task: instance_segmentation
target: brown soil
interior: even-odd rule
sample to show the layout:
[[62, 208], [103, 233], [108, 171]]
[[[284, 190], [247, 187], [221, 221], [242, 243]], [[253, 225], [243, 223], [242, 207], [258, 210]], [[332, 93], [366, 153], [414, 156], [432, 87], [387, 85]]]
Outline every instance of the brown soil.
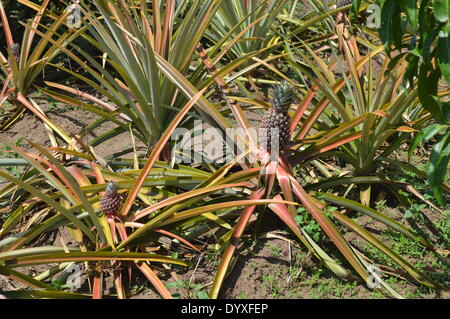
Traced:
[[[42, 100], [37, 100], [39, 105], [48, 117], [53, 122], [71, 137], [78, 135], [83, 136], [80, 141], [86, 144], [94, 138], [115, 128], [115, 124], [107, 122], [98, 127], [91, 133], [87, 134], [84, 130], [87, 126], [98, 120], [98, 116], [90, 112], [81, 109], [69, 107], [61, 103], [57, 103], [56, 105], [49, 109], [48, 104]], [[0, 137], [5, 139], [11, 143], [15, 143], [18, 139], [23, 138], [21, 146], [24, 150], [33, 152], [33, 148], [26, 141], [34, 142], [42, 146], [51, 147], [49, 135], [41, 121], [35, 115], [30, 112], [26, 112], [19, 121], [16, 122], [5, 131], [0, 132]], [[94, 147], [95, 153], [101, 157], [105, 157], [109, 155], [125, 149], [131, 147], [131, 137], [129, 132], [125, 132], [99, 145]], [[66, 145], [57, 135], [57, 139], [60, 146]], [[137, 148], [143, 148], [142, 143], [137, 142]]]

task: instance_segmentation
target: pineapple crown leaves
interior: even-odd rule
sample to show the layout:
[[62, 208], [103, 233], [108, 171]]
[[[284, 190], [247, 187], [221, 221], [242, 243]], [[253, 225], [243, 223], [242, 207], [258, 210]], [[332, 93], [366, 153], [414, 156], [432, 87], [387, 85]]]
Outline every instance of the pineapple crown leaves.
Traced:
[[283, 112], [287, 112], [287, 110], [291, 103], [293, 102], [294, 98], [294, 91], [292, 87], [288, 82], [285, 81], [280, 84], [276, 85], [273, 90], [272, 97], [272, 107], [277, 111]]
[[106, 186], [106, 189], [105, 190], [107, 194], [113, 194], [117, 193], [117, 184], [113, 181], [109, 181]]

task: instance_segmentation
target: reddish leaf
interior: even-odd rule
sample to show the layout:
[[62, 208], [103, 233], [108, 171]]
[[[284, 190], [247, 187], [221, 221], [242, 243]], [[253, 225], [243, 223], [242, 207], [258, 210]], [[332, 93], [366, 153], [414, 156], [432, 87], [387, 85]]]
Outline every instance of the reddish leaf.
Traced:
[[134, 186], [130, 192], [128, 196], [121, 212], [121, 216], [127, 216], [130, 209], [145, 179], [163, 150], [170, 138], [173, 132], [187, 113], [191, 108], [203, 94], [208, 87], [205, 87], [195, 95], [177, 115], [168, 127], [163, 135], [159, 140], [157, 144], [154, 148], [152, 152]]
[[[240, 217], [238, 222], [234, 228], [233, 234], [225, 250], [215, 275], [210, 293], [210, 297], [215, 300], [217, 297], [223, 281], [230, 262], [235, 250], [236, 250], [239, 240], [243, 233], [253, 212], [257, 205], [253, 205], [251, 206], [247, 206], [243, 211]], [[253, 192], [250, 196], [250, 200], [257, 200], [262, 198], [265, 192], [264, 188]]]

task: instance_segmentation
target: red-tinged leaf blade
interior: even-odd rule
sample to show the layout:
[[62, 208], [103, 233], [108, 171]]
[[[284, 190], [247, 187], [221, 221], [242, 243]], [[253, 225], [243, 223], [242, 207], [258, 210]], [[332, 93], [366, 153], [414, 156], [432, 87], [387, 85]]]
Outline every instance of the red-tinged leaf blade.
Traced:
[[413, 277], [420, 282], [430, 287], [436, 288], [440, 287], [430, 278], [422, 273], [403, 258], [398, 254], [383, 243], [365, 229], [346, 216], [336, 211], [331, 212], [338, 220], [361, 236], [367, 241], [394, 260], [394, 261], [404, 269]]
[[114, 284], [116, 288], [118, 299], [126, 299], [125, 290], [125, 288], [123, 284], [123, 277], [122, 272], [121, 270], [117, 270], [113, 272], [115, 277], [114, 282]]
[[316, 94], [318, 88], [314, 88], [306, 95], [298, 106], [291, 121], [291, 125], [290, 129], [291, 135], [293, 134], [295, 129], [304, 115], [304, 113], [309, 106], [311, 102]]
[[[236, 250], [239, 240], [242, 235], [251, 216], [257, 205], [253, 205], [251, 206], [247, 206], [243, 211], [236, 226], [235, 226], [233, 234], [226, 248], [222, 257], [214, 278], [210, 293], [210, 298], [215, 299], [217, 298], [228, 268], [235, 250]], [[250, 196], [250, 200], [258, 200], [262, 198], [265, 192], [263, 188], [253, 192]]]
[[[280, 165], [277, 169], [277, 173], [276, 175], [280, 186], [284, 195], [284, 198], [288, 201], [294, 202], [294, 199], [291, 186], [289, 175]], [[296, 216], [297, 214], [295, 207], [289, 204], [288, 208], [289, 212], [290, 212], [291, 216]]]
[[277, 178], [276, 173], [277, 173], [278, 161], [272, 160], [266, 165], [263, 164], [261, 169], [260, 172], [264, 179], [264, 183], [266, 192], [266, 197], [269, 197], [272, 191], [276, 178]]
[[172, 297], [170, 293], [151, 268], [144, 262], [137, 262], [136, 265], [138, 268], [147, 278], [164, 299], [172, 299]]
[[173, 196], [157, 203], [149, 207], [139, 211], [130, 219], [133, 221], [135, 221], [162, 208], [175, 204], [190, 198], [198, 196], [203, 195], [220, 190], [229, 188], [238, 187], [248, 187], [251, 185], [248, 183], [235, 183], [231, 184], [220, 185], [211, 187], [205, 187], [192, 190], [185, 193]]
[[[102, 299], [103, 293], [103, 272], [95, 269], [94, 274], [92, 290], [92, 299]], [[97, 265], [98, 267], [100, 266], [98, 265]]]
[[14, 44], [14, 41], [12, 35], [11, 29], [9, 25], [8, 19], [2, 3], [0, 0], [0, 13], [2, 24], [2, 26], [3, 32], [6, 38], [6, 43], [8, 47], [9, 47]]
[[69, 292], [61, 291], [33, 290], [35, 291], [29, 290], [17, 290], [13, 291], [2, 291], [2, 295], [10, 299], [89, 299], [93, 296], [86, 294], [81, 294]]
[[168, 236], [176, 239], [182, 242], [193, 249], [194, 250], [201, 254], [203, 253], [195, 246], [191, 243], [185, 239], [177, 235], [172, 233], [165, 230], [159, 229], [154, 229], [154, 231]]
[[112, 242], [108, 224], [104, 216], [101, 218], [98, 217], [93, 208], [80, 188], [80, 187], [70, 174], [66, 170], [60, 162], [56, 159], [45, 149], [37, 144], [30, 142], [35, 148], [45, 155], [48, 159], [55, 167], [64, 177], [67, 184], [71, 188], [78, 199], [83, 203], [83, 207], [87, 210], [92, 221], [95, 226], [98, 233], [103, 243], [109, 242], [107, 243], [113, 247], [114, 247], [114, 243]]
[[42, 289], [55, 290], [57, 290], [55, 288], [49, 285], [35, 279], [31, 277], [9, 268], [2, 266], [0, 266], [0, 275], [4, 276], [11, 279], [26, 285], [32, 288]]
[[360, 212], [369, 216], [398, 231], [410, 238], [416, 240], [427, 247], [432, 248], [432, 245], [426, 239], [421, 236], [416, 234], [401, 224], [385, 215], [369, 207], [363, 205], [358, 202], [354, 201], [328, 193], [324, 193], [319, 195], [321, 199], [336, 205], [340, 205], [347, 208]]
[[32, 112], [37, 116], [60, 136], [65, 142], [69, 144], [71, 140], [71, 139], [66, 133], [55, 124], [46, 116], [34, 107], [30, 101], [21, 93], [20, 92], [17, 96], [17, 100], [20, 102], [25, 106]]
[[[119, 249], [124, 247], [132, 241], [143, 235], [147, 231], [155, 227], [160, 227], [198, 216], [208, 212], [212, 212], [220, 210], [232, 208], [236, 208], [241, 206], [258, 205], [265, 205], [271, 203], [278, 203], [281, 201], [275, 200], [266, 199], [262, 200], [246, 200], [234, 201], [216, 204], [209, 205], [187, 210], [176, 214], [172, 217], [168, 219], [174, 213], [170, 212], [168, 214], [164, 213], [154, 217], [151, 221], [147, 223], [139, 229], [134, 232], [129, 236], [127, 240], [123, 241], [117, 248]], [[296, 205], [296, 203], [284, 201], [280, 203], [284, 203]]]
[[317, 206], [312, 198], [305, 192], [301, 186], [295, 179], [296, 178], [291, 177], [292, 185], [294, 192], [301, 201], [305, 207], [311, 214], [331, 240], [341, 252], [344, 256], [363, 279], [366, 280], [369, 276], [365, 268], [350, 246], [347, 242], [342, 236], [339, 232], [336, 227], [328, 218]]
[[121, 216], [127, 216], [132, 205], [145, 179], [152, 168], [154, 164], [159, 157], [163, 149], [166, 145], [170, 138], [173, 132], [178, 126], [181, 121], [187, 113], [191, 108], [203, 94], [207, 88], [205, 87], [195, 95], [177, 115], [166, 130], [154, 148], [138, 179], [137, 180], [135, 185], [130, 192], [128, 196], [121, 212]]
[[[81, 230], [88, 237], [95, 243], [95, 238], [89, 228], [80, 220], [72, 213], [66, 209], [57, 202], [45, 194], [39, 191], [30, 185], [24, 182], [1, 171], [0, 172], [0, 177], [1, 177], [19, 186], [28, 192], [39, 198], [60, 213], [69, 220]], [[17, 241], [7, 249], [15, 249], [25, 242], [26, 238], [21, 238], [23, 239]]]
[[[304, 230], [299, 228], [299, 227], [293, 218], [288, 211], [284, 204], [268, 204], [269, 208], [289, 227], [305, 246], [320, 260], [332, 271], [337, 275], [341, 277], [348, 277], [349, 273], [344, 269], [314, 242], [310, 237]], [[279, 198], [278, 194], [275, 198]]]
[[298, 152], [293, 160], [292, 164], [294, 165], [301, 162], [305, 161], [319, 155], [323, 154], [340, 146], [351, 142], [360, 138], [362, 134], [361, 132], [355, 132], [357, 133], [352, 133], [344, 136], [333, 139], [323, 144], [318, 145], [314, 145], [301, 152]]
[[10, 267], [20, 267], [26, 265], [34, 265], [54, 263], [69, 262], [94, 261], [109, 261], [113, 260], [130, 261], [148, 261], [168, 263], [177, 264], [183, 266], [188, 266], [185, 262], [180, 260], [155, 254], [122, 252], [111, 252], [100, 251], [96, 252], [83, 252], [44, 254], [32, 256], [19, 257], [12, 259], [4, 258], [1, 262]]
[[156, 225], [161, 226], [173, 223], [200, 215], [207, 212], [214, 212], [219, 210], [226, 209], [243, 206], [256, 205], [264, 205], [272, 203], [282, 203], [294, 205], [298, 205], [295, 202], [281, 201], [273, 199], [268, 199], [254, 200], [246, 200], [234, 201], [216, 204], [209, 205], [187, 210], [176, 214], [172, 217]]

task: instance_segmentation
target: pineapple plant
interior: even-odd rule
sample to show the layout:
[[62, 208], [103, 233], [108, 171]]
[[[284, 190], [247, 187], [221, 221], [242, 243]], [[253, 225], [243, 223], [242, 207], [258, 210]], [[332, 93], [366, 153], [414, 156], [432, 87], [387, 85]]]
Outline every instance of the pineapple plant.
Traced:
[[117, 185], [113, 182], [111, 181], [107, 183], [107, 184], [105, 192], [101, 199], [101, 208], [105, 215], [115, 215], [119, 212], [121, 204], [121, 198], [119, 194], [117, 192]]
[[269, 152], [276, 147], [280, 150], [290, 141], [290, 118], [288, 114], [288, 109], [293, 100], [294, 94], [290, 85], [286, 82], [285, 82], [275, 87], [272, 94], [271, 107], [264, 115], [258, 131], [259, 147]]

